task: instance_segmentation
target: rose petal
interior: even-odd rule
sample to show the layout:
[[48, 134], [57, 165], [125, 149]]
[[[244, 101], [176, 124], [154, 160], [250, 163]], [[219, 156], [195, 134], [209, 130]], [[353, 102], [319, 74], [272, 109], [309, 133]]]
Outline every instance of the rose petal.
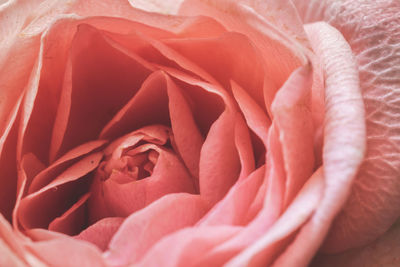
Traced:
[[[242, 227], [226, 226], [192, 228], [186, 228], [166, 237], [152, 247], [142, 260], [133, 266], [179, 266], [183, 265], [198, 266], [205, 266], [202, 262], [202, 255], [204, 255], [214, 247], [230, 238], [239, 231]], [[214, 265], [206, 265], [209, 266], [216, 266]]]
[[179, 53], [198, 65], [218, 81], [225, 88], [230, 88], [230, 80], [233, 80], [247, 90], [247, 92], [260, 106], [264, 107], [263, 100], [263, 90], [262, 90], [265, 72], [263, 62], [260, 57], [259, 51], [255, 48], [253, 43], [244, 35], [237, 33], [227, 32], [216, 37], [186, 38], [182, 38], [170, 40], [166, 40], [165, 43]]
[[256, 213], [243, 217], [247, 220], [250, 216], [251, 221], [237, 234], [230, 239], [214, 248], [206, 257], [208, 262], [214, 262], [215, 265], [222, 265], [241, 251], [253, 243], [262, 235], [267, 232], [270, 227], [278, 218], [282, 210], [284, 186], [284, 172], [282, 164], [282, 158], [278, 136], [278, 135], [273, 124], [269, 129], [268, 145], [269, 151], [267, 155], [266, 170], [264, 174], [264, 180], [265, 186], [262, 185], [259, 190], [253, 201], [261, 201], [254, 206], [249, 208], [249, 213], [251, 212]]
[[37, 175], [33, 178], [32, 182], [29, 187], [29, 194], [39, 190], [43, 187], [49, 184], [53, 179], [59, 175], [66, 169], [75, 163], [84, 156], [93, 151], [99, 148], [104, 145], [107, 141], [99, 140], [91, 141], [74, 148], [68, 152], [59, 159]]
[[367, 153], [353, 186], [349, 200], [335, 220], [327, 237], [323, 249], [330, 252], [340, 251], [350, 248], [360, 246], [372, 241], [384, 233], [394, 222], [398, 217], [400, 210], [399, 198], [400, 190], [399, 176], [400, 166], [400, 147], [399, 130], [400, 112], [399, 107], [400, 89], [400, 57], [399, 18], [400, 6], [398, 1], [343, 1], [305, 1], [301, 11], [305, 21], [323, 20], [327, 21], [341, 32], [351, 47], [357, 62], [366, 115]]
[[225, 197], [212, 208], [202, 220], [198, 222], [198, 227], [217, 225], [244, 225], [249, 206], [250, 206], [262, 182], [265, 175], [265, 165], [256, 170], [247, 177], [233, 186]]
[[[67, 68], [63, 89], [53, 132], [51, 151], [51, 158], [80, 143], [94, 139], [105, 125], [128, 101], [137, 91], [150, 72], [139, 63], [111, 47], [107, 43], [98, 31], [89, 25], [80, 24], [72, 44], [70, 62]], [[96, 49], [89, 45], [95, 42]], [[99, 54], [103, 55], [101, 57], [95, 56]], [[134, 72], [134, 77], [130, 74]]]
[[101, 252], [93, 245], [86, 242], [76, 240], [72, 238], [68, 237], [61, 237], [45, 241], [36, 242], [29, 245], [30, 250], [38, 257], [51, 266], [64, 266], [68, 267], [81, 266], [106, 266], [106, 265], [101, 255]]
[[304, 266], [308, 264], [315, 252], [321, 244], [335, 215], [339, 212], [350, 193], [351, 186], [364, 155], [365, 149], [365, 124], [364, 109], [358, 81], [358, 72], [350, 48], [338, 30], [324, 23], [307, 26], [307, 32], [314, 37], [310, 39], [318, 48], [316, 52], [322, 59], [326, 73], [326, 108], [324, 142], [324, 165], [325, 187], [324, 195], [315, 213], [301, 230], [295, 240], [283, 254], [275, 262], [276, 266], [286, 266], [295, 265]]
[[294, 233], [304, 224], [314, 211], [316, 209], [323, 192], [323, 173], [322, 169], [318, 169], [306, 183], [293, 201], [272, 227], [258, 240], [230, 261], [226, 266], [243, 266], [247, 265], [254, 266], [264, 266], [270, 264], [276, 255], [282, 248], [282, 244], [277, 243]]
[[[156, 200], [167, 194], [184, 192], [191, 193], [195, 192], [193, 180], [188, 173], [185, 167], [175, 155], [169, 151], [154, 147], [154, 150], [158, 151], [159, 156], [152, 175], [141, 180], [131, 182], [123, 184], [117, 182], [111, 177], [102, 183], [101, 197], [103, 198], [105, 204], [109, 212], [108, 217], [126, 217], [140, 209], [145, 207]], [[91, 205], [100, 205], [92, 200]]]
[[227, 108], [212, 126], [201, 149], [199, 173], [200, 195], [211, 204], [214, 204], [221, 200], [239, 177], [240, 171], [240, 163], [238, 154], [235, 146], [234, 133], [236, 116], [238, 116], [238, 114], [228, 109]]
[[310, 266], [313, 267], [330, 267], [341, 266], [345, 267], [360, 266], [370, 267], [377, 266], [398, 266], [400, 263], [400, 249], [398, 245], [398, 242], [400, 238], [400, 228], [398, 222], [397, 222], [384, 234], [372, 243], [362, 247], [348, 250], [342, 253], [332, 254], [330, 255], [321, 253], [314, 259]]
[[139, 260], [150, 247], [163, 237], [184, 227], [193, 225], [202, 217], [208, 208], [200, 196], [182, 193], [178, 194], [170, 194], [156, 201], [144, 209], [137, 212], [128, 217], [121, 226], [110, 242], [109, 249], [106, 255], [108, 262], [115, 265], [124, 265]]
[[[270, 88], [277, 90], [287, 78], [291, 72], [305, 61], [302, 44], [306, 42], [304, 31], [301, 30], [302, 24], [298, 17], [295, 9], [289, 1], [257, 1], [239, 2], [227, 0], [223, 1], [210, 1], [192, 0], [183, 2], [179, 13], [186, 15], [202, 14], [213, 17], [229, 30], [245, 34], [261, 52], [263, 58], [266, 63], [266, 71], [265, 75], [271, 79], [275, 84], [275, 88]], [[302, 40], [301, 44], [292, 39]], [[277, 19], [277, 24], [272, 22]], [[283, 19], [279, 19], [282, 15]]]
[[11, 216], [16, 200], [17, 186], [17, 182], [16, 149], [15, 149], [17, 142], [17, 126], [15, 123], [7, 136], [2, 136], [0, 141], [2, 148], [0, 152], [0, 212], [7, 220], [11, 221]]
[[23, 238], [13, 231], [10, 224], [6, 221], [2, 214], [0, 214], [0, 255], [2, 256], [0, 259], [0, 265], [5, 266], [43, 266], [43, 263], [40, 262], [40, 260], [33, 256], [22, 244]]
[[279, 132], [279, 138], [282, 145], [283, 160], [286, 174], [286, 188], [285, 192], [284, 207], [289, 204], [305, 182], [311, 175], [314, 168], [314, 151], [313, 147], [314, 141], [313, 126], [311, 110], [311, 94], [312, 72], [311, 66], [307, 65], [298, 69], [293, 73], [277, 93], [271, 107], [274, 121]]
[[23, 198], [17, 211], [19, 222], [26, 228], [30, 228], [39, 227], [46, 228], [53, 218], [54, 218], [74, 204], [74, 199], [79, 198], [85, 189], [88, 178], [84, 176], [97, 167], [103, 155], [101, 152], [97, 152], [86, 157], [66, 170], [56, 178], [48, 185], [40, 190]]
[[167, 88], [169, 100], [169, 109], [171, 125], [175, 142], [180, 155], [188, 168], [192, 176], [195, 180], [195, 184], [198, 191], [199, 188], [199, 183], [198, 179], [199, 175], [199, 167], [200, 153], [204, 140], [193, 117], [191, 109], [180, 88], [167, 76]]
[[163, 0], [147, 1], [146, 0], [132, 1], [130, 0], [129, 2], [133, 7], [138, 8], [145, 10], [149, 12], [154, 12], [168, 14], [173, 14], [173, 15], [177, 14], [179, 8], [182, 1], [184, 0], [175, 0], [167, 1]]
[[85, 213], [86, 211], [85, 206], [90, 195], [89, 193], [84, 195], [66, 211], [60, 216], [56, 218], [49, 224], [48, 228], [49, 230], [64, 233], [68, 235], [74, 235], [78, 233], [83, 229], [81, 228], [86, 226], [86, 218]]
[[105, 252], [111, 239], [119, 228], [125, 218], [113, 217], [108, 217], [110, 218], [105, 218], [101, 220], [90, 226], [80, 233], [80, 234], [74, 237], [77, 239], [87, 241], [96, 245], [100, 249]]
[[[166, 91], [165, 76], [162, 72], [154, 72], [144, 81], [141, 87], [133, 98], [129, 100], [129, 101], [101, 131], [100, 138], [112, 138], [139, 128], [145, 125], [160, 124], [168, 125], [168, 100]], [[136, 114], [146, 114], [146, 116], [139, 116]]]

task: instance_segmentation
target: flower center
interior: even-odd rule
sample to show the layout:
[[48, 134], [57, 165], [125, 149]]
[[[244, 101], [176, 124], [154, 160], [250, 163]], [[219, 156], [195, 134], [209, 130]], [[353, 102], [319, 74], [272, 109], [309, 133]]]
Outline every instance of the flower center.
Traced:
[[112, 143], [104, 150], [105, 156], [103, 160], [95, 172], [93, 183], [91, 187], [91, 196], [89, 200], [89, 216], [91, 223], [106, 217], [125, 217], [140, 209], [167, 194], [183, 192], [192, 193], [196, 193], [193, 179], [173, 146], [171, 131], [168, 127], [157, 125], [145, 127], [120, 138]]

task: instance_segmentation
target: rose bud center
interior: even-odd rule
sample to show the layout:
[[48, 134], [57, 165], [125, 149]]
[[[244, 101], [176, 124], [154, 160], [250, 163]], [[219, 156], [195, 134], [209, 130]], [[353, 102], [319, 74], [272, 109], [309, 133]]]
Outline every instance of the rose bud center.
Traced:
[[194, 181], [187, 169], [174, 148], [171, 130], [167, 127], [159, 125], [154, 125], [145, 127], [120, 138], [112, 143], [104, 150], [105, 154], [104, 158], [97, 169], [94, 174], [94, 179], [91, 188], [91, 196], [89, 200], [89, 218], [92, 223], [100, 219], [107, 217], [125, 217], [134, 212], [145, 207], [152, 202], [167, 194], [180, 192], [195, 193]]

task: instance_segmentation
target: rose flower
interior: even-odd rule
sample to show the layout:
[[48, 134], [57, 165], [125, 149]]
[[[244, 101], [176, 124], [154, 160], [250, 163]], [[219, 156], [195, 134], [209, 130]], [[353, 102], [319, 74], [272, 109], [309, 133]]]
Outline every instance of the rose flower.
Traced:
[[[162, 1], [86, 0], [11, 0], [0, 3], [0, 212], [0, 266], [308, 266], [363, 266], [367, 263], [396, 264], [396, 252], [386, 253], [400, 233], [395, 223], [400, 211], [400, 57], [399, 2], [386, 0], [377, 3], [368, 1], [210, 0]], [[370, 254], [371, 246], [379, 249]]]

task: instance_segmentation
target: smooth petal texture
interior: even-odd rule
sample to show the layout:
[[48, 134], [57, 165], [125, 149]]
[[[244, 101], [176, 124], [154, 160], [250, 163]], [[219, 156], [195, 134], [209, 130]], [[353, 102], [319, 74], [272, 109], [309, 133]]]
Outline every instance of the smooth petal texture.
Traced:
[[204, 139], [195, 121], [189, 104], [182, 93], [181, 89], [169, 78], [167, 76], [167, 83], [169, 102], [170, 119], [175, 143], [180, 154], [195, 181], [196, 190], [199, 191], [199, 183], [198, 179], [199, 175], [199, 165], [201, 149]]
[[93, 245], [83, 241], [76, 240], [72, 238], [68, 237], [59, 237], [57, 238], [33, 243], [29, 245], [29, 247], [33, 254], [40, 258], [47, 264], [51, 266], [64, 266], [68, 267], [79, 266], [106, 266], [100, 251]]
[[234, 32], [227, 32], [215, 37], [211, 36], [207, 38], [203, 37], [199, 38], [185, 38], [166, 40], [165, 43], [179, 53], [192, 62], [194, 62], [209, 74], [228, 90], [230, 86], [230, 81], [233, 80], [244, 88], [246, 88], [247, 93], [263, 108], [263, 93], [262, 89], [264, 80], [264, 63], [261, 58], [260, 53], [251, 41], [244, 35]]
[[129, 2], [133, 7], [145, 10], [150, 12], [154, 12], [166, 14], [170, 14], [175, 15], [178, 11], [180, 6], [183, 1], [184, 0], [167, 0], [169, 1], [161, 0], [153, 0], [149, 1], [145, 0], [141, 0], [137, 1], [129, 0]]
[[200, 175], [199, 179], [200, 185], [200, 193], [203, 198], [207, 200], [210, 204], [214, 204], [221, 200], [239, 177], [240, 171], [240, 164], [239, 157], [235, 148], [234, 135], [234, 130], [236, 117], [238, 114], [233, 111], [227, 109], [217, 120], [212, 126], [202, 147], [200, 158], [200, 165], [199, 169]]
[[0, 213], [0, 266], [27, 266], [31, 265], [36, 266], [45, 266], [42, 262], [34, 256], [23, 246], [24, 238], [18, 235], [18, 233], [14, 233], [10, 225]]
[[343, 206], [349, 195], [352, 183], [364, 156], [366, 135], [364, 109], [358, 79], [357, 67], [354, 61], [350, 48], [341, 34], [337, 30], [325, 23], [316, 23], [306, 28], [317, 55], [321, 57], [326, 74], [325, 105], [326, 109], [324, 139], [324, 149], [323, 153], [325, 185], [324, 194], [315, 213], [300, 231], [293, 242], [275, 262], [275, 266], [306, 266], [324, 239], [335, 216]]
[[125, 218], [114, 217], [110, 217], [101, 220], [90, 226], [76, 236], [75, 235], [75, 239], [87, 241], [96, 245], [100, 250], [105, 251], [108, 247], [108, 245], [111, 239], [119, 228]]
[[124, 265], [137, 261], [144, 255], [147, 250], [163, 237], [184, 227], [192, 226], [204, 215], [208, 208], [206, 204], [200, 196], [181, 193], [179, 194], [170, 194], [156, 201], [144, 209], [129, 216], [120, 227], [109, 244], [109, 249], [105, 255], [109, 263], [115, 265]]
[[225, 197], [213, 207], [201, 221], [197, 225], [200, 227], [216, 225], [244, 225], [249, 206], [250, 206], [265, 175], [265, 167], [262, 166], [247, 177], [233, 186]]
[[[280, 25], [274, 23], [275, 19], [280, 17], [279, 10], [288, 10], [289, 13], [296, 14], [294, 7], [287, 1], [283, 1], [280, 8], [278, 3], [274, 1], [237, 2], [228, 0], [222, 1], [208, 1], [194, 0], [184, 2], [181, 7], [180, 14], [188, 15], [201, 14], [214, 17], [229, 30], [245, 34], [252, 42], [262, 54], [265, 64], [265, 75], [271, 79], [273, 87], [270, 89], [274, 92], [280, 87], [294, 69], [303, 63], [305, 60], [301, 45], [297, 41], [293, 41], [297, 36], [299, 40], [305, 41], [306, 39], [303, 31], [295, 31], [290, 29], [301, 29], [301, 22], [295, 15], [290, 23], [287, 22]], [[273, 98], [274, 93], [270, 94]], [[282, 17], [288, 17], [287, 15]]]
[[317, 20], [325, 20], [341, 31], [351, 47], [357, 61], [363, 98], [365, 104], [367, 129], [367, 154], [358, 174], [349, 199], [341, 214], [336, 219], [325, 243], [324, 250], [333, 252], [363, 245], [375, 239], [386, 231], [399, 216], [399, 202], [400, 186], [398, 176], [400, 169], [400, 143], [399, 138], [400, 105], [399, 101], [400, 85], [400, 51], [399, 18], [400, 6], [398, 1], [387, 0], [381, 1], [342, 1], [295, 1], [299, 6], [305, 22], [311, 22]]
[[163, 239], [154, 246], [149, 251], [142, 260], [133, 266], [183, 266], [204, 266], [201, 261], [201, 255], [204, 255], [214, 247], [219, 244], [229, 239], [241, 229], [240, 227], [226, 226], [216, 226], [212, 227], [192, 228], [186, 228], [171, 235]]

